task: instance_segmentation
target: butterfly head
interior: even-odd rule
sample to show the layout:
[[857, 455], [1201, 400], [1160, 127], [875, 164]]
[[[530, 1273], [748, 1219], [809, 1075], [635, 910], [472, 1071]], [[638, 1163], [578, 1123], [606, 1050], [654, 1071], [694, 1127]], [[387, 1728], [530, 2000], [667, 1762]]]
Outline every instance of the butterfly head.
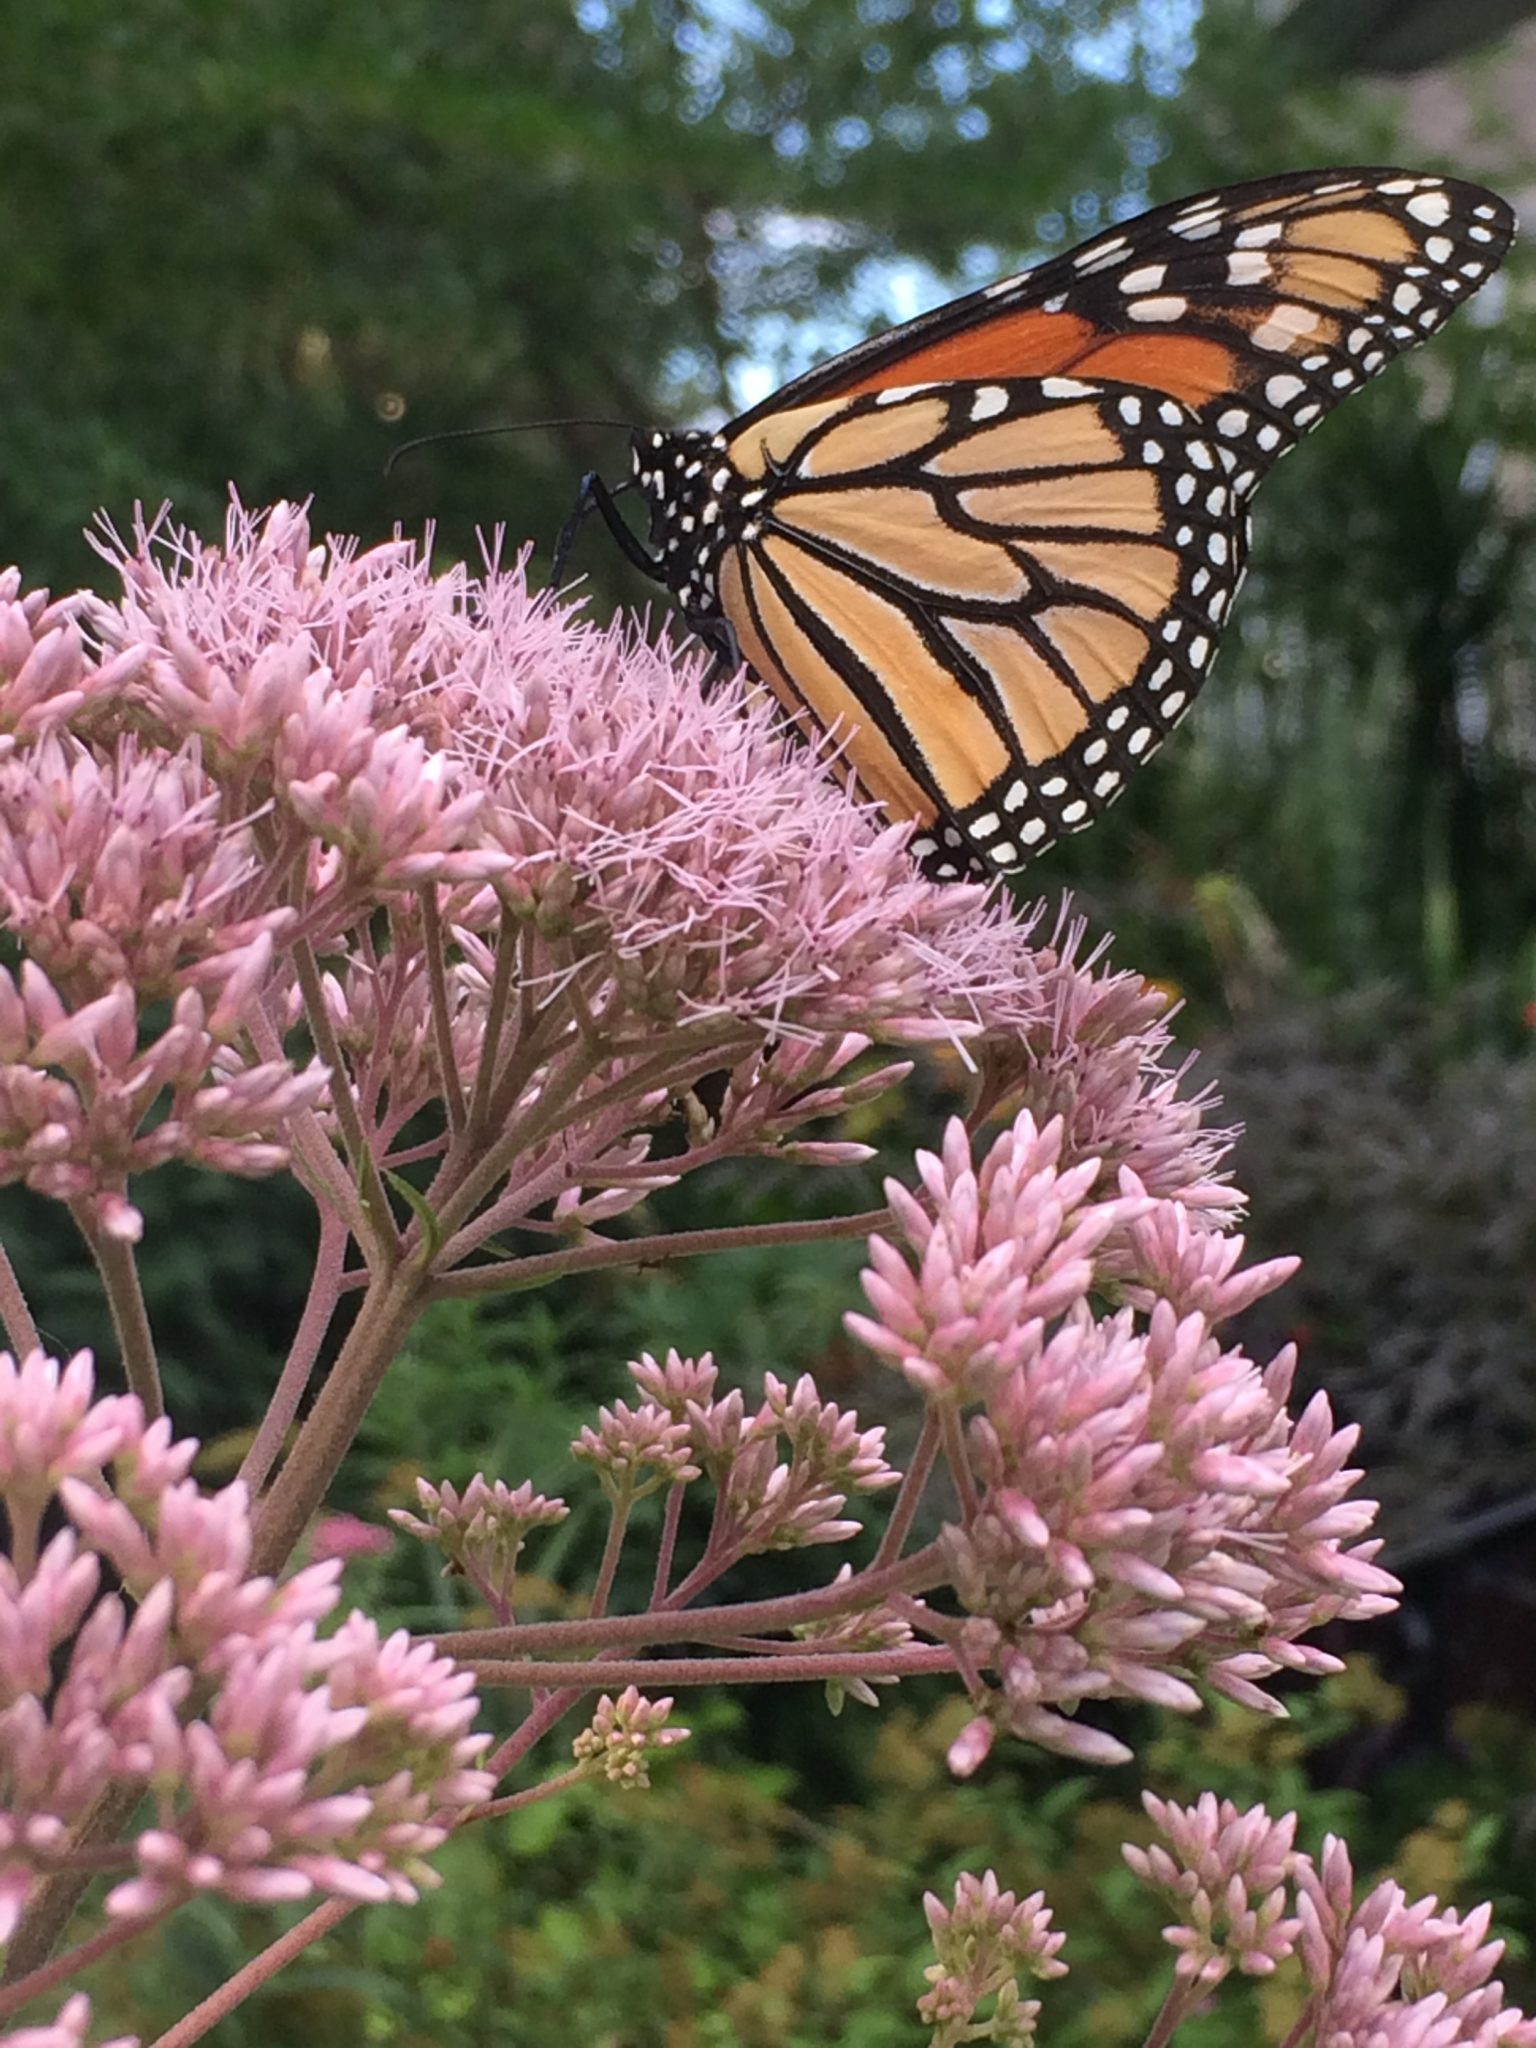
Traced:
[[718, 616], [716, 573], [721, 549], [739, 527], [739, 476], [726, 456], [722, 438], [707, 431], [637, 431], [631, 438], [633, 482], [649, 508], [649, 541], [661, 578], [678, 597], [686, 613], [699, 619]]

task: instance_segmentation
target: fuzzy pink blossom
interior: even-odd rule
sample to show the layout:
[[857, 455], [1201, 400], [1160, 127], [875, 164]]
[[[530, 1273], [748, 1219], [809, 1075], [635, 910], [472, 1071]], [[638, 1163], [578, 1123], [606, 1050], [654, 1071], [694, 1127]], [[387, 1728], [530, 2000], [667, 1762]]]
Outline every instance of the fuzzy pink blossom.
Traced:
[[1308, 1982], [1317, 2002], [1317, 2039], [1321, 2048], [1527, 2048], [1536, 2044], [1536, 2021], [1503, 2004], [1503, 1986], [1493, 1976], [1505, 1943], [1486, 1940], [1492, 1910], [1485, 1903], [1465, 1916], [1441, 1907], [1433, 1896], [1411, 1902], [1398, 1884], [1386, 1879], [1356, 1905], [1354, 1873], [1346, 1844], [1330, 1834], [1317, 1861], [1300, 1858], [1296, 1872], [1296, 1907], [1300, 1929], [1299, 1947]]
[[1108, 1236], [1150, 1205], [1144, 1196], [1093, 1203], [1089, 1198], [1101, 1172], [1098, 1159], [1061, 1168], [1065, 1126], [1059, 1118], [1040, 1131], [1027, 1108], [989, 1150], [980, 1168], [974, 1166], [963, 1125], [951, 1119], [940, 1155], [920, 1152], [916, 1159], [926, 1201], [890, 1179], [884, 1189], [905, 1243], [901, 1249], [879, 1235], [869, 1240], [871, 1264], [862, 1281], [876, 1318], [848, 1315], [847, 1327], [930, 1397], [966, 1401], [984, 1394], [1015, 1368], [1038, 1337], [1041, 1324], [1083, 1298], [1094, 1278], [1094, 1255]]
[[[931, 1396], [956, 1405], [983, 1404], [970, 1423], [968, 1457], [982, 1488], [974, 1509], [942, 1534], [953, 1586], [969, 1618], [950, 1634], [968, 1672], [997, 1674], [997, 1693], [973, 1691], [985, 1712], [1016, 1734], [1089, 1762], [1124, 1760], [1124, 1745], [1074, 1717], [1084, 1700], [1121, 1695], [1192, 1713], [1201, 1680], [1262, 1711], [1276, 1711], [1261, 1682], [1280, 1668], [1326, 1671], [1334, 1661], [1299, 1639], [1335, 1617], [1364, 1618], [1389, 1606], [1397, 1584], [1374, 1564], [1373, 1503], [1349, 1498], [1360, 1475], [1347, 1464], [1356, 1432], [1336, 1429], [1321, 1398], [1294, 1421], [1285, 1408], [1295, 1358], [1284, 1352], [1264, 1371], [1215, 1336], [1215, 1314], [1280, 1283], [1285, 1262], [1241, 1272], [1241, 1241], [1192, 1225], [1184, 1203], [1152, 1197], [1125, 1167], [1121, 1195], [1096, 1202], [1103, 1163], [1089, 1158], [1064, 1167], [1065, 1121], [1039, 1128], [1025, 1108], [976, 1165], [962, 1127], [952, 1123], [941, 1155], [918, 1155], [921, 1195], [886, 1184], [903, 1243], [875, 1237], [863, 1283], [873, 1315], [847, 1317], [849, 1329]], [[1127, 1271], [1144, 1272], [1134, 1307], [1100, 1315], [1095, 1298], [1124, 1292]], [[959, 1769], [976, 1769], [986, 1746], [974, 1728], [955, 1752]]]
[[57, 726], [86, 714], [98, 702], [114, 698], [141, 668], [146, 650], [128, 644], [108, 662], [89, 659], [80, 622], [85, 603], [76, 596], [50, 603], [47, 591], [22, 592], [20, 571], [13, 567], [0, 572], [0, 752], [37, 738]]
[[628, 1503], [641, 1499], [658, 1487], [698, 1478], [700, 1468], [690, 1463], [689, 1432], [686, 1423], [673, 1421], [665, 1409], [646, 1401], [634, 1409], [621, 1400], [599, 1409], [598, 1426], [584, 1425], [571, 1447], [573, 1456], [593, 1467], [610, 1498]]
[[664, 1362], [659, 1364], [650, 1353], [643, 1353], [638, 1361], [632, 1361], [628, 1368], [640, 1391], [649, 1401], [665, 1409], [675, 1422], [685, 1420], [691, 1403], [706, 1408], [712, 1401], [718, 1377], [712, 1354], [706, 1352], [696, 1360], [680, 1356], [675, 1349], [669, 1349]]
[[[218, 545], [158, 519], [100, 543], [124, 585], [116, 605], [83, 598], [47, 625], [74, 634], [57, 716], [14, 745], [0, 790], [0, 881], [28, 956], [0, 993], [0, 1173], [79, 1206], [90, 1227], [131, 1239], [141, 1227], [129, 1181], [170, 1157], [249, 1174], [282, 1169], [299, 1134], [307, 1183], [339, 1203], [315, 1157], [328, 1138], [361, 1139], [385, 1175], [453, 1156], [454, 1184], [484, 1172], [484, 1198], [442, 1244], [442, 1266], [458, 1267], [514, 1229], [595, 1233], [683, 1175], [725, 1158], [770, 1155], [807, 1166], [848, 1166], [869, 1152], [828, 1124], [895, 1085], [907, 1068], [878, 1049], [942, 1041], [981, 1063], [983, 1088], [1022, 1087], [1041, 1127], [1062, 1114], [1062, 1169], [1094, 1156], [1108, 1200], [1121, 1164], [1204, 1217], [1232, 1202], [1215, 1177], [1226, 1144], [1168, 1062], [1163, 999], [1084, 952], [1080, 926], [1039, 937], [1040, 914], [916, 875], [903, 842], [826, 775], [826, 753], [797, 744], [763, 693], [709, 679], [707, 662], [529, 593], [522, 564], [438, 572], [413, 543], [316, 542], [299, 507], [254, 514], [234, 505]], [[7, 598], [23, 636], [44, 624], [47, 603], [13, 590]], [[323, 1037], [337, 1072], [288, 1063]], [[445, 1094], [478, 1113], [442, 1117]], [[706, 1111], [695, 1083], [721, 1077]]]
[[[884, 1427], [862, 1429], [855, 1414], [822, 1401], [812, 1377], [802, 1374], [792, 1389], [771, 1373], [765, 1376], [763, 1401], [751, 1416], [739, 1388], [716, 1400], [683, 1393], [689, 1377], [701, 1392], [714, 1385], [714, 1365], [691, 1369], [671, 1353], [663, 1384], [670, 1378], [673, 1403], [682, 1397], [687, 1420], [681, 1427], [698, 1471], [707, 1472], [719, 1495], [716, 1545], [737, 1555], [843, 1541], [860, 1533], [861, 1523], [843, 1514], [849, 1495], [876, 1493], [898, 1482], [900, 1475], [884, 1458]], [[654, 1384], [660, 1372], [650, 1360], [644, 1374]]]
[[[248, 1497], [240, 1484], [208, 1496], [186, 1475], [196, 1444], [174, 1440], [164, 1419], [147, 1425], [135, 1396], [91, 1400], [91, 1363], [83, 1353], [62, 1370], [53, 1360], [0, 1358], [0, 1487], [13, 1553], [0, 1561], [0, 1941], [68, 1849], [70, 1834], [109, 1789], [149, 1793], [150, 1820], [122, 1851], [126, 1872], [107, 1895], [110, 1913], [137, 1917], [202, 1890], [245, 1901], [299, 1898], [317, 1889], [348, 1898], [412, 1898], [453, 1814], [487, 1796], [491, 1781], [474, 1761], [489, 1738], [473, 1734], [473, 1680], [425, 1645], [379, 1636], [356, 1614], [328, 1639], [316, 1631], [336, 1606], [339, 1563], [314, 1564], [283, 1582], [250, 1576], [251, 1533]], [[39, 1549], [37, 1535], [50, 1502], [62, 1508], [66, 1523]], [[104, 1563], [125, 1591], [103, 1590]]]
[[317, 1561], [338, 1559], [344, 1562], [353, 1558], [387, 1555], [394, 1546], [394, 1539], [388, 1530], [349, 1513], [334, 1513], [322, 1517], [315, 1525], [309, 1544], [310, 1555]]
[[1133, 1872], [1176, 1906], [1180, 1924], [1164, 1929], [1164, 1938], [1179, 1951], [1177, 1974], [1207, 1987], [1216, 1984], [1234, 1967], [1248, 1975], [1268, 1976], [1292, 1952], [1302, 1923], [1287, 1911], [1296, 1819], [1293, 1813], [1273, 1821], [1261, 1805], [1242, 1812], [1207, 1791], [1193, 1807], [1182, 1808], [1144, 1792], [1142, 1803], [1169, 1846], [1125, 1846], [1122, 1853]]
[[1387, 1879], [1356, 1903], [1354, 1874], [1346, 1844], [1329, 1835], [1317, 1860], [1294, 1848], [1295, 1814], [1272, 1819], [1261, 1805], [1243, 1811], [1207, 1792], [1191, 1807], [1180, 1807], [1145, 1794], [1144, 1803], [1164, 1842], [1122, 1848], [1128, 1865], [1179, 1917], [1163, 1934], [1180, 1955], [1176, 1975], [1187, 1984], [1184, 2010], [1234, 1968], [1263, 1977], [1294, 1952], [1299, 1953], [1309, 1991], [1306, 2039], [1325, 2048], [1533, 2048], [1536, 2023], [1503, 2002], [1503, 1987], [1492, 1975], [1505, 1945], [1486, 1939], [1492, 1910], [1485, 1904], [1463, 1916], [1430, 1898], [1410, 1902], [1399, 1885]]

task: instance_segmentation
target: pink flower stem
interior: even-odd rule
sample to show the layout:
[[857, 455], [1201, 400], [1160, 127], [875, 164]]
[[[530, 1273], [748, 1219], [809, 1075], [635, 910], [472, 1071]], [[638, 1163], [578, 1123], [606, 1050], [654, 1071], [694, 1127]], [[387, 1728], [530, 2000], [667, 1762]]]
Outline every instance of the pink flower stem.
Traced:
[[339, 1925], [357, 1908], [357, 1901], [333, 1899], [320, 1906], [248, 1962], [230, 1978], [152, 2043], [149, 2048], [190, 2048], [315, 1941]]
[[820, 1242], [867, 1235], [889, 1220], [889, 1211], [881, 1210], [839, 1217], [680, 1232], [626, 1240], [607, 1239], [566, 1250], [445, 1274], [433, 1284], [433, 1298], [472, 1298], [480, 1295], [529, 1291], [570, 1273], [624, 1265], [651, 1266], [677, 1259], [728, 1250]]
[[589, 1774], [584, 1766], [578, 1765], [537, 1785], [474, 1808], [464, 1816], [464, 1824], [497, 1818], [565, 1791], [586, 1778]]
[[[289, 1136], [293, 1153], [295, 1175], [320, 1207], [329, 1207], [345, 1218], [360, 1244], [367, 1240], [367, 1223], [357, 1190], [336, 1153], [314, 1110], [302, 1111], [289, 1121]], [[247, 1020], [253, 1044], [264, 1061], [282, 1061], [285, 1056], [281, 1035], [264, 1012], [258, 1009]]]
[[487, 1115], [508, 1007], [514, 962], [520, 956], [522, 935], [509, 910], [503, 905], [494, 967], [468, 1119], [468, 1132], [478, 1140], [487, 1129]]
[[424, 1276], [412, 1263], [386, 1276], [376, 1276], [290, 1454], [257, 1510], [250, 1569], [254, 1574], [279, 1572], [323, 1499], [387, 1371], [428, 1299]]
[[687, 1482], [677, 1482], [670, 1488], [666, 1499], [652, 1591], [652, 1606], [659, 1606], [665, 1600], [673, 1562]]
[[41, 1339], [17, 1276], [8, 1255], [0, 1244], [0, 1322], [3, 1326], [12, 1351], [19, 1362], [41, 1347]]
[[[58, 1870], [46, 1880], [28, 1904], [7, 1947], [0, 1982], [11, 1985], [42, 1966], [53, 1951], [95, 1873], [84, 1861]], [[128, 1823], [140, 1801], [140, 1785], [118, 1781], [101, 1794], [92, 1810], [75, 1828], [68, 1853], [72, 1857], [98, 1843], [115, 1841]]]
[[934, 1410], [931, 1406], [925, 1409], [924, 1422], [874, 1561], [875, 1567], [883, 1566], [898, 1557], [909, 1533], [918, 1507], [934, 1464], [940, 1441], [940, 1427]]
[[153, 1338], [131, 1245], [98, 1230], [88, 1219], [81, 1204], [71, 1204], [71, 1211], [95, 1259], [107, 1297], [129, 1389], [140, 1398], [147, 1418], [153, 1420], [164, 1414], [164, 1403]]
[[443, 930], [436, 885], [426, 884], [417, 892], [422, 914], [432, 1018], [442, 1097], [446, 1104], [449, 1128], [456, 1135], [464, 1131], [467, 1121], [462, 1082], [457, 1069], [448, 996]]
[[322, 1207], [316, 1261], [304, 1310], [280, 1379], [238, 1473], [255, 1499], [265, 1484], [295, 1416], [340, 1295], [344, 1262], [350, 1234], [344, 1222], [330, 1210]]
[[538, 1700], [519, 1726], [491, 1755], [486, 1766], [498, 1781], [504, 1776], [575, 1706], [585, 1688], [552, 1693]]
[[974, 1520], [978, 1509], [978, 1502], [958, 1411], [946, 1403], [941, 1410], [942, 1437], [946, 1460], [960, 1502], [963, 1524], [967, 1526]]
[[553, 1132], [566, 1117], [582, 1083], [594, 1069], [590, 1054], [582, 1052], [549, 1067], [537, 1102], [523, 1118], [496, 1119], [499, 1135], [470, 1156], [464, 1143], [453, 1147], [431, 1191], [443, 1266], [450, 1266], [458, 1254], [453, 1239], [470, 1223], [488, 1197], [520, 1159]]
[[316, 1048], [331, 1077], [329, 1103], [341, 1129], [348, 1157], [360, 1185], [365, 1226], [364, 1249], [373, 1253], [370, 1263], [393, 1267], [401, 1253], [392, 1211], [353, 1097], [351, 1077], [325, 1001], [321, 976], [308, 940], [300, 940], [293, 945], [291, 955], [304, 1002], [305, 1018]]
[[588, 1692], [599, 1686], [684, 1687], [746, 1683], [801, 1683], [835, 1679], [881, 1678], [955, 1671], [955, 1656], [945, 1645], [908, 1646], [881, 1651], [816, 1652], [793, 1647], [779, 1656], [712, 1656], [623, 1660], [606, 1657], [593, 1661], [470, 1661], [465, 1665], [481, 1687], [575, 1687]]
[[52, 1990], [92, 1964], [168, 1917], [172, 1908], [167, 1906], [148, 1916], [111, 1920], [92, 1936], [24, 1975], [17, 1977], [0, 1990], [0, 2019], [7, 2017], [34, 1999]]
[[720, 1635], [760, 1634], [806, 1622], [835, 1619], [898, 1593], [919, 1593], [945, 1582], [946, 1568], [940, 1546], [936, 1542], [899, 1561], [808, 1592], [706, 1608], [675, 1607], [684, 1587], [671, 1594], [667, 1610], [583, 1620], [522, 1624], [509, 1629], [483, 1629], [444, 1633], [435, 1638], [439, 1651], [457, 1658], [567, 1650], [640, 1650], [659, 1642], [711, 1641]]
[[1189, 1985], [1176, 1977], [1143, 2043], [1143, 2048], [1165, 2048], [1202, 1994], [1202, 1987]]
[[604, 1551], [589, 1606], [589, 1613], [597, 1620], [604, 1615], [616, 1573], [630, 1516], [631, 1501], [627, 1493], [623, 1498], [614, 1502]]

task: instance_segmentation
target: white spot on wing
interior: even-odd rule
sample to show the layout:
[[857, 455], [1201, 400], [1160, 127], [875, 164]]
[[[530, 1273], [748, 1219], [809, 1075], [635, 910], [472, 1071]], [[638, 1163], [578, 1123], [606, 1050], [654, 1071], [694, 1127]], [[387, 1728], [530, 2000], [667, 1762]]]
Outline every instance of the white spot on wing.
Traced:
[[1271, 265], [1268, 256], [1258, 251], [1241, 250], [1230, 254], [1227, 259], [1227, 283], [1236, 286], [1252, 286], [1264, 282], [1270, 274]]
[[[1432, 227], [1442, 226], [1450, 216], [1451, 208], [1450, 200], [1444, 192], [1432, 191], [1420, 193], [1408, 201], [1406, 211], [1419, 222]], [[1390, 191], [1391, 187], [1383, 186], [1382, 191]]]
[[993, 417], [1007, 409], [1008, 393], [1004, 388], [997, 386], [984, 386], [975, 393], [968, 416], [972, 422], [979, 422]]
[[1188, 300], [1181, 296], [1168, 295], [1134, 301], [1127, 309], [1130, 318], [1140, 321], [1172, 321], [1182, 318], [1188, 310]]
[[1253, 330], [1250, 338], [1255, 346], [1266, 350], [1283, 352], [1289, 349], [1298, 338], [1311, 332], [1319, 323], [1319, 315], [1311, 308], [1289, 303], [1274, 305], [1266, 319]]

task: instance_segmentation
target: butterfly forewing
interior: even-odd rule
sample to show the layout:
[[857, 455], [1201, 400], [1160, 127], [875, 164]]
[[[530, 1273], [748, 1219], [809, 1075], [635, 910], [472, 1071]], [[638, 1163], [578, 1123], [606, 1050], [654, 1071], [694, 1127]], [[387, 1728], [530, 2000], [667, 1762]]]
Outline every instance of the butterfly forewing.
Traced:
[[638, 436], [636, 477], [650, 498], [658, 568], [699, 630], [743, 657], [804, 726], [833, 734], [855, 783], [894, 819], [912, 821], [925, 870], [938, 876], [1009, 871], [1060, 834], [1091, 823], [1187, 708], [1203, 681], [1241, 576], [1248, 496], [1269, 466], [1330, 409], [1434, 329], [1498, 267], [1515, 231], [1510, 208], [1482, 187], [1391, 170], [1341, 170], [1280, 177], [1164, 206], [1035, 269], [940, 308], [811, 372], [716, 435]]

